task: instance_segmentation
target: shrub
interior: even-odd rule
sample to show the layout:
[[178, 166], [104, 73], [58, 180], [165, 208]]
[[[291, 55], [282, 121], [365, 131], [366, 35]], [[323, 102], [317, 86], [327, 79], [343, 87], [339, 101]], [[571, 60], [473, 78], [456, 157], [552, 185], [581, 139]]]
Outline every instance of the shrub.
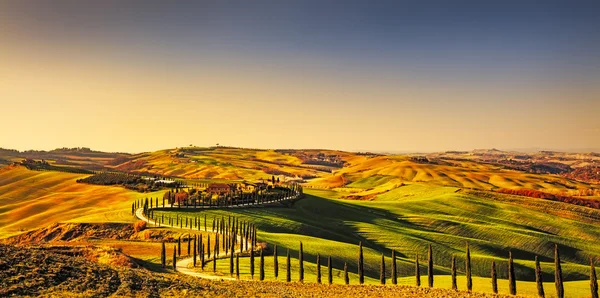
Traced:
[[141, 221], [141, 220], [134, 223], [134, 228], [135, 232], [139, 232], [145, 230], [147, 226], [147, 223], [145, 221]]

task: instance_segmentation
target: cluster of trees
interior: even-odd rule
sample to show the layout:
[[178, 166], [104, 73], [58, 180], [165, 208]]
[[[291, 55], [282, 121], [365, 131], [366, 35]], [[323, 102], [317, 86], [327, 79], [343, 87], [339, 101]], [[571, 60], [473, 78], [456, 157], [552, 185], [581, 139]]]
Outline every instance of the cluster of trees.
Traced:
[[564, 175], [568, 178], [583, 181], [596, 183], [600, 183], [600, 165], [588, 165], [590, 166], [581, 167], [577, 168], [570, 172]]
[[20, 165], [25, 166], [28, 170], [43, 171], [51, 171], [71, 173], [87, 174], [91, 174], [92, 172], [88, 170], [80, 168], [71, 167], [63, 166], [57, 166], [49, 164], [46, 160], [43, 159], [38, 161], [29, 158], [21, 161]]
[[552, 194], [536, 190], [524, 189], [498, 189], [497, 192], [506, 194], [530, 197], [562, 202], [582, 206], [598, 209], [600, 209], [600, 200], [595, 200], [569, 196]]
[[189, 188], [186, 190], [177, 188], [164, 194], [159, 206], [158, 198], [155, 199], [155, 203], [152, 207], [152, 199], [150, 199], [150, 208], [165, 208], [178, 208], [185, 207], [190, 208], [223, 207], [241, 205], [249, 206], [265, 204], [298, 198], [303, 192], [302, 187], [298, 184], [291, 184], [287, 186], [278, 186], [266, 189], [258, 189], [251, 193], [247, 193], [240, 190], [232, 191], [225, 194], [217, 195], [210, 193], [202, 192], [194, 188]]
[[142, 178], [141, 176], [133, 174], [117, 172], [100, 172], [91, 176], [81, 179], [76, 180], [79, 183], [83, 183], [99, 185], [119, 185], [129, 189], [141, 192], [149, 192], [156, 191], [162, 188], [162, 186], [155, 183], [151, 180]]

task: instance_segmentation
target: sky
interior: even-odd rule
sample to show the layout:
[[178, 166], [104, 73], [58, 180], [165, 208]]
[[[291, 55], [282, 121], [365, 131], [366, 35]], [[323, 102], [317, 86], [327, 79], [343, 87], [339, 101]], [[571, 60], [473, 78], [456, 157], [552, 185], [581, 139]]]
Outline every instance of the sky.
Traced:
[[588, 1], [355, 1], [227, 1], [223, 0], [205, 1], [23, 1], [0, 1], [0, 147], [23, 150], [65, 147], [89, 147], [102, 151], [141, 152], [191, 145], [210, 146], [217, 144], [253, 148], [322, 148], [354, 151], [421, 152], [450, 150], [536, 148], [571, 150], [600, 148], [600, 1]]

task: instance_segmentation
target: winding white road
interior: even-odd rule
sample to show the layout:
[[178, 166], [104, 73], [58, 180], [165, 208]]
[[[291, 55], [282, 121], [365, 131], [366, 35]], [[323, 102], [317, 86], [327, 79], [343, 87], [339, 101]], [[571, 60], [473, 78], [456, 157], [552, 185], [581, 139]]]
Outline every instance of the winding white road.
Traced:
[[[193, 265], [193, 257], [186, 258], [177, 260], [176, 271], [191, 276], [213, 280], [236, 280], [236, 277], [223, 276], [219, 276], [208, 273], [200, 272], [195, 271]], [[287, 197], [279, 201], [273, 201], [258, 205], [238, 205], [214, 207], [209, 206], [199, 207], [195, 209], [206, 209], [229, 208], [257, 207], [288, 200], [293, 200], [299, 197], [297, 196], [293, 196]], [[139, 208], [134, 212], [137, 218], [153, 225], [158, 226], [158, 223], [153, 220], [146, 217], [143, 212], [143, 208]], [[168, 227], [177, 229], [181, 229], [179, 225], [177, 226], [166, 224], [160, 224], [161, 227]], [[245, 247], [249, 246], [247, 241], [240, 235], [238, 235], [238, 241], [245, 241]], [[226, 256], [225, 252], [220, 251], [217, 257], [224, 257]], [[183, 206], [179, 208], [195, 208], [190, 206]], [[207, 231], [215, 233], [217, 232], [211, 229]], [[187, 231], [189, 229], [182, 229]]]

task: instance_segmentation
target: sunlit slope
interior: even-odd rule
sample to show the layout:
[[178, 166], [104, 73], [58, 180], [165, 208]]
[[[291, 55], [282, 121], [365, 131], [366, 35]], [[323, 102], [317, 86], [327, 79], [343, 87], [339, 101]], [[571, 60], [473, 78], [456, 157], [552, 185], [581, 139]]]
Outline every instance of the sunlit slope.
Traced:
[[96, 186], [76, 183], [76, 180], [86, 176], [85, 175], [47, 171], [31, 171], [21, 167], [9, 167], [0, 170], [0, 237], [17, 233], [23, 230], [44, 227], [51, 223], [68, 221], [81, 222], [113, 222], [132, 221], [131, 211], [131, 204], [136, 198], [140, 198], [160, 195], [159, 193], [149, 194], [138, 193], [119, 187]]
[[[600, 255], [600, 247], [594, 239], [600, 239], [600, 211], [593, 209], [557, 202], [501, 195], [487, 198], [470, 193], [456, 192], [455, 188], [431, 187], [416, 185], [401, 187], [373, 201], [352, 201], [333, 199], [338, 194], [330, 191], [307, 190], [307, 198], [300, 200], [292, 207], [246, 209], [242, 210], [215, 210], [207, 212], [209, 221], [216, 217], [232, 215], [257, 223], [259, 240], [278, 245], [282, 252], [289, 248], [296, 256], [299, 242], [303, 242], [307, 260], [314, 263], [317, 253], [334, 256], [334, 266], [341, 269], [345, 260], [355, 273], [358, 241], [365, 243], [365, 256], [367, 272], [370, 277], [377, 279], [381, 252], [385, 254], [388, 261], [393, 249], [399, 252], [398, 271], [405, 276], [414, 273], [414, 258], [418, 252], [424, 265], [428, 243], [433, 245], [437, 274], [449, 274], [451, 256], [456, 255], [460, 273], [464, 273], [465, 242], [469, 242], [472, 249], [473, 271], [476, 276], [489, 277], [491, 261], [496, 260], [500, 278], [506, 278], [508, 253], [511, 249], [515, 258], [517, 276], [522, 280], [533, 281], [534, 256], [540, 256], [546, 280], [552, 280], [553, 268], [553, 247], [556, 242], [562, 251], [563, 269], [566, 280], [579, 280], [587, 278], [589, 257]], [[189, 217], [204, 216], [199, 212], [164, 211], [157, 213], [175, 217], [174, 213]]]
[[342, 190], [349, 192], [362, 192], [361, 195], [375, 194], [390, 190], [406, 183], [421, 183], [431, 185], [486, 190], [501, 188], [509, 188], [516, 189], [523, 188], [554, 192], [567, 192], [573, 189], [586, 189], [591, 186], [586, 183], [571, 180], [553, 175], [532, 174], [516, 171], [503, 169], [497, 166], [469, 161], [438, 161], [434, 163], [420, 163], [403, 156], [378, 156], [336, 171], [333, 175], [315, 179], [308, 185], [319, 188], [347, 188]]
[[[133, 156], [131, 160], [115, 167], [119, 170], [160, 175], [182, 177], [192, 179], [215, 179], [246, 180], [267, 179], [274, 175], [283, 175], [291, 177], [303, 177], [308, 178], [322, 176], [331, 172], [331, 167], [306, 164], [300, 159], [294, 155], [281, 153], [274, 150], [262, 150], [218, 147], [212, 148], [201, 148], [191, 147], [185, 148], [164, 150], [148, 153], [144, 153]], [[347, 159], [356, 158], [353, 154], [344, 152], [320, 150], [325, 153], [340, 155]]]

